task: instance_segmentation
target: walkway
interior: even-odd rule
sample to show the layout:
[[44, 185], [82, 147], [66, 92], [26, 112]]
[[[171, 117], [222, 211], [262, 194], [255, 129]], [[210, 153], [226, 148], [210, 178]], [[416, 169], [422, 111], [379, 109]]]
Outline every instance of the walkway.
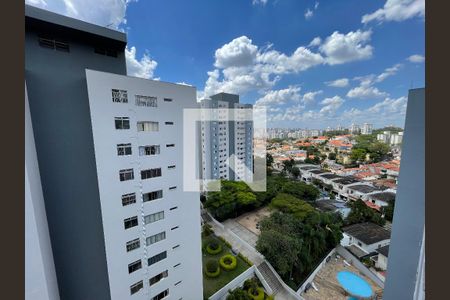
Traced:
[[253, 247], [256, 247], [256, 244], [258, 237], [255, 233], [251, 232], [250, 230], [243, 226], [233, 219], [229, 219], [222, 223], [225, 227], [226, 228], [230, 230], [237, 235], [247, 243]]

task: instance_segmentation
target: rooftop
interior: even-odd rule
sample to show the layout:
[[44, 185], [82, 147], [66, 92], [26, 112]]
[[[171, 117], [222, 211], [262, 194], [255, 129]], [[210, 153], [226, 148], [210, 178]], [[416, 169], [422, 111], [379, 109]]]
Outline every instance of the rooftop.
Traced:
[[376, 188], [372, 186], [361, 184], [360, 185], [356, 185], [349, 187], [349, 189], [357, 191], [363, 193], [368, 193], [379, 190], [379, 189]]
[[396, 196], [396, 194], [392, 192], [382, 192], [378, 193], [372, 194], [370, 196], [371, 199], [376, 200], [387, 202], [394, 201]]
[[316, 166], [300, 166], [298, 167], [302, 170], [309, 170], [318, 169], [318, 167]]
[[336, 209], [343, 208], [347, 207], [346, 206], [345, 203], [333, 200], [317, 200], [316, 202], [315, 200], [314, 206], [318, 208], [319, 210], [324, 211], [336, 211]]
[[389, 251], [389, 245], [385, 245], [387, 246], [384, 246], [376, 250], [379, 253], [385, 256], [386, 257], [388, 257]]
[[328, 173], [328, 171], [323, 169], [320, 169], [316, 170], [311, 170], [308, 172], [315, 174], [319, 174]]
[[360, 181], [355, 178], [350, 176], [346, 177], [340, 178], [341, 179], [332, 180], [336, 183], [342, 184], [345, 185], [351, 184], [359, 182]]
[[341, 178], [342, 176], [334, 174], [325, 174], [323, 175], [320, 176], [327, 179], [330, 179]]
[[390, 239], [390, 232], [382, 227], [376, 224], [369, 222], [359, 223], [344, 227], [343, 230], [345, 233], [359, 240], [368, 245], [369, 245], [385, 240]]

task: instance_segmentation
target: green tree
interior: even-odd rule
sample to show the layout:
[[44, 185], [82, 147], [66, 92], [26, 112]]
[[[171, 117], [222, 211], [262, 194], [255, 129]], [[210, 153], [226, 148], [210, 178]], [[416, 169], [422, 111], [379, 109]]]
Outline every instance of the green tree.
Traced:
[[328, 159], [332, 160], [336, 160], [336, 153], [330, 152], [328, 155]]
[[358, 199], [350, 204], [351, 210], [345, 221], [346, 225], [349, 225], [359, 223], [368, 222], [372, 222], [381, 226], [385, 225], [385, 219], [383, 219], [379, 213], [375, 211], [371, 208], [366, 205], [362, 200]]
[[272, 165], [274, 161], [273, 156], [271, 154], [267, 153], [266, 156], [266, 165], [268, 166], [272, 166]]
[[315, 211], [313, 207], [310, 204], [291, 195], [283, 193], [280, 193], [273, 199], [270, 205], [273, 208], [275, 208], [285, 213], [289, 213], [293, 215], [297, 218], [301, 220], [305, 219], [309, 214]]
[[385, 206], [382, 208], [384, 215], [385, 219], [391, 222], [393, 221], [393, 217], [395, 206], [395, 200], [391, 200], [393, 201], [389, 201], [387, 206]]
[[251, 299], [247, 292], [240, 288], [236, 288], [235, 290], [231, 291], [229, 291], [229, 295], [227, 296], [226, 300], [251, 300]]
[[319, 197], [320, 193], [318, 189], [315, 186], [305, 183], [306, 182], [290, 181], [286, 183], [282, 187], [281, 191], [284, 193], [292, 195], [302, 200], [309, 201], [314, 201]]
[[353, 161], [364, 161], [366, 157], [367, 153], [367, 150], [362, 148], [353, 148], [351, 152], [350, 157]]
[[298, 178], [301, 174], [300, 169], [298, 167], [293, 167], [291, 170], [291, 174], [295, 177], [293, 178]]

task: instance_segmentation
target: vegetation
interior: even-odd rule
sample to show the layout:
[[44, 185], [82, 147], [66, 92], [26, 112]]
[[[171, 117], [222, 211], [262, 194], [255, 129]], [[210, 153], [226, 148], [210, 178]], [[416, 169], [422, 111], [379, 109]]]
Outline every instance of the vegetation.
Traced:
[[247, 292], [244, 290], [240, 288], [236, 288], [235, 290], [229, 292], [229, 294], [226, 299], [227, 300], [251, 300], [251, 299]]
[[393, 221], [393, 216], [395, 205], [395, 200], [393, 200], [388, 202], [388, 205], [383, 207], [382, 210], [385, 219], [391, 222]]
[[291, 169], [291, 173], [294, 177], [296, 180], [301, 174], [300, 169], [298, 167], [294, 167]]
[[372, 162], [378, 162], [382, 160], [390, 158], [392, 156], [389, 154], [390, 150], [390, 146], [382, 142], [376, 141], [376, 133], [371, 135], [360, 135], [355, 138], [357, 143], [352, 149], [350, 157], [352, 160], [361, 162], [365, 160], [367, 154], [368, 154]]
[[336, 160], [336, 153], [330, 152], [328, 155], [328, 159], [332, 160]]
[[227, 296], [226, 300], [252, 300], [256, 299], [263, 300], [272, 300], [275, 298], [266, 294], [261, 286], [261, 284], [257, 278], [254, 277], [250, 279], [247, 279], [244, 283], [242, 288], [237, 288], [233, 291], [229, 291], [229, 295]]
[[211, 225], [210, 225], [206, 223], [204, 225], [203, 223], [202, 230], [202, 235], [205, 237], [207, 237], [214, 232]]
[[299, 199], [291, 195], [283, 193], [279, 193], [271, 202], [270, 207], [277, 209], [282, 212], [292, 214], [297, 218], [303, 221], [310, 213], [314, 211], [314, 209], [311, 205], [306, 202]]
[[351, 211], [345, 220], [345, 225], [349, 225], [366, 222], [371, 222], [379, 225], [384, 226], [386, 222], [382, 217], [380, 213], [377, 212], [371, 208], [366, 205], [362, 200], [358, 199], [357, 201], [350, 203]]
[[326, 254], [338, 244], [342, 237], [341, 227], [342, 220], [339, 214], [326, 213], [316, 212], [309, 204], [304, 206], [306, 212], [300, 212], [300, 208], [296, 213], [280, 212], [274, 212], [271, 216], [264, 219], [260, 222], [261, 234], [257, 242], [256, 249], [265, 256], [285, 282], [295, 289], [299, 287], [298, 286], [323, 258]]
[[282, 186], [281, 192], [292, 195], [300, 199], [307, 201], [314, 201], [319, 197], [320, 193], [318, 189], [312, 185], [305, 183], [306, 182], [289, 181]]
[[217, 261], [213, 259], [211, 259], [206, 262], [205, 275], [211, 278], [214, 278], [219, 276], [220, 274], [220, 270], [219, 265]]
[[235, 269], [237, 265], [237, 261], [235, 257], [232, 255], [229, 254], [222, 256], [219, 261], [220, 265], [224, 270], [229, 271], [233, 270]]
[[206, 246], [206, 250], [209, 254], [214, 255], [219, 253], [222, 252], [222, 248], [220, 244], [216, 241], [212, 241]]

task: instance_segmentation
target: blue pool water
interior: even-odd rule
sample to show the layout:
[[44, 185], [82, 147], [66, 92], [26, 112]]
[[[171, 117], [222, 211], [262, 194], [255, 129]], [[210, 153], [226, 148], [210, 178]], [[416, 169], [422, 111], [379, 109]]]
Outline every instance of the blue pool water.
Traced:
[[364, 297], [368, 297], [372, 296], [372, 289], [370, 285], [364, 279], [352, 272], [346, 271], [342, 271], [337, 274], [337, 280], [341, 285], [351, 296]]

